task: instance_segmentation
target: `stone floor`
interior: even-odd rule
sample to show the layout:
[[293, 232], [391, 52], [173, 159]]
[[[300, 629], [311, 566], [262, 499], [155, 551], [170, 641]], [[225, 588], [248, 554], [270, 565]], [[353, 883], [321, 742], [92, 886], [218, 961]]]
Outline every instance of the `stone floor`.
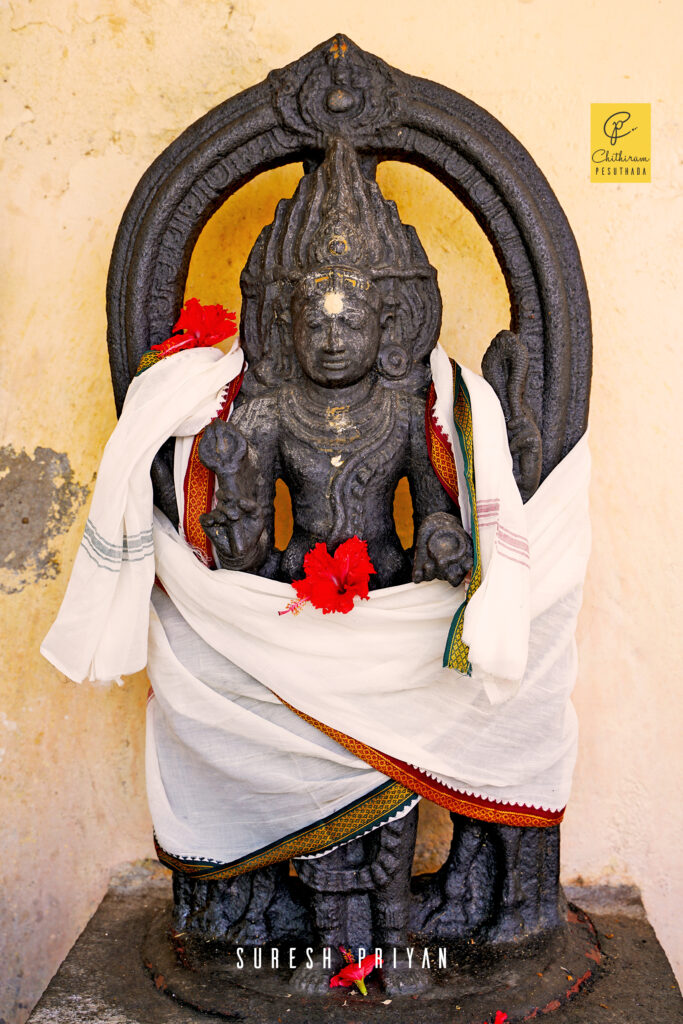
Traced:
[[[170, 899], [170, 882], [161, 873], [143, 869], [130, 871], [117, 879], [31, 1015], [28, 1024], [225, 1024], [225, 1020], [186, 1008], [156, 989], [138, 953], [151, 917]], [[591, 915], [602, 947], [604, 972], [590, 991], [581, 994], [547, 1018], [553, 1024], [683, 1024], [683, 1000], [667, 960], [645, 916], [637, 891], [629, 888], [570, 889], [567, 896]], [[255, 1008], [253, 1017], [238, 1017], [246, 1024], [286, 1024], [291, 1012], [284, 999], [264, 1016], [263, 1009]], [[421, 1024], [419, 998], [406, 1016], [405, 1010], [397, 1015], [387, 1003], [386, 1022]], [[363, 1024], [362, 995], [349, 995], [348, 1024]], [[315, 1011], [304, 1019], [309, 1024], [329, 1019], [325, 1012]], [[457, 1024], [460, 1015], [454, 1006], [443, 1024]]]

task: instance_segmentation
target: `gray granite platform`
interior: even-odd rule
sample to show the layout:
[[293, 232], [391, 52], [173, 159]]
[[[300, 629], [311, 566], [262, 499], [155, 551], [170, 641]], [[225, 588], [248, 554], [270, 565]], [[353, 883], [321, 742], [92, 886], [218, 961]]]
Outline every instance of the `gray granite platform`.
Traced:
[[[163, 872], [148, 865], [128, 870], [113, 880], [110, 890], [33, 1011], [28, 1024], [225, 1024], [225, 1017], [215, 1017], [184, 1007], [156, 988], [138, 953], [152, 917], [170, 901], [170, 882]], [[567, 896], [589, 913], [598, 932], [605, 970], [590, 991], [580, 993], [571, 1003], [542, 1018], [557, 1024], [683, 1024], [683, 999], [665, 955], [645, 915], [637, 890], [627, 887], [569, 888]], [[354, 1002], [349, 1024], [363, 1024], [361, 996]], [[271, 1024], [286, 1024], [289, 1013], [284, 998]], [[324, 1010], [309, 1017], [310, 1024], [325, 1021]], [[450, 1019], [442, 1024], [457, 1024], [459, 1014], [455, 1006]], [[420, 1008], [417, 1000], [412, 1021], [420, 1024]], [[387, 1024], [394, 1024], [390, 1004], [386, 1016]], [[249, 1017], [234, 1018], [249, 1024]]]

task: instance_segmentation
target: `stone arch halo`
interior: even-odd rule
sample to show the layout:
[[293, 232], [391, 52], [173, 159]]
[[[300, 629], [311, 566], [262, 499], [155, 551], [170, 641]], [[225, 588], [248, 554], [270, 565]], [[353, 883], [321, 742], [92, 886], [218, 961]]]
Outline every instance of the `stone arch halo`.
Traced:
[[[544, 478], [584, 433], [587, 419], [591, 358], [590, 310], [584, 276], [574, 237], [558, 200], [528, 152], [492, 115], [451, 89], [395, 70], [339, 34], [282, 70], [272, 72], [266, 80], [225, 101], [189, 127], [154, 161], [139, 183], [125, 211], [114, 245], [107, 286], [108, 344], [117, 411], [143, 352], [168, 335], [180, 309], [192, 249], [206, 221], [229, 196], [259, 173], [284, 164], [315, 159], [330, 131], [342, 129], [365, 157], [410, 162], [435, 175], [474, 214], [492, 244], [508, 286], [511, 308], [510, 326], [530, 352], [525, 398], [543, 434]], [[168, 474], [168, 460], [157, 459], [153, 473], [157, 497]], [[331, 94], [363, 101], [326, 104]]]

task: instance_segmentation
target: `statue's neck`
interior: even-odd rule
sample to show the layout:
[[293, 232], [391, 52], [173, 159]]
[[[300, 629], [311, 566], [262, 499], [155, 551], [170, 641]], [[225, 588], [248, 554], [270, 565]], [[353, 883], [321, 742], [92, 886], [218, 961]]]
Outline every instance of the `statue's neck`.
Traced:
[[341, 406], [352, 408], [359, 406], [369, 397], [376, 384], [376, 378], [374, 372], [352, 385], [339, 388], [329, 388], [319, 385], [305, 376], [300, 387], [305, 399], [310, 401], [313, 406], [322, 410]]

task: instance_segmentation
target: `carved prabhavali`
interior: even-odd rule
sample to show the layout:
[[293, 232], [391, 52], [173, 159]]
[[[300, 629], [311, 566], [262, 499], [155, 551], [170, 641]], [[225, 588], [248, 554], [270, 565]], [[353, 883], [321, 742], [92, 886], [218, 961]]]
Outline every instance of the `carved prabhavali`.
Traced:
[[[489, 113], [459, 94], [434, 83], [403, 74], [338, 35], [260, 84], [224, 102], [187, 129], [151, 166], [138, 185], [121, 222], [113, 252], [107, 288], [108, 343], [117, 409], [121, 408], [129, 384], [145, 351], [168, 336], [182, 305], [189, 260], [202, 227], [221, 204], [254, 175], [280, 164], [299, 161], [319, 163], [329, 135], [342, 130], [362, 155], [364, 166], [386, 158], [420, 165], [440, 179], [474, 214], [493, 245], [510, 292], [511, 318], [509, 328], [521, 344], [529, 367], [523, 396], [543, 439], [542, 480], [585, 432], [590, 390], [591, 348], [590, 309], [579, 255], [568, 221], [547, 182], [524, 147]], [[168, 444], [157, 458], [153, 473], [157, 504], [177, 523], [171, 452]], [[495, 357], [487, 369], [496, 388]]]
[[[519, 489], [526, 500], [585, 430], [590, 378], [590, 315], [580, 262], [570, 228], [547, 182], [521, 145], [490, 115], [451, 90], [404, 75], [339, 36], [211, 112], [176, 141], [147, 172], [131, 201], [117, 238], [108, 287], [109, 334], [112, 370], [119, 407], [142, 352], [167, 336], [181, 304], [191, 250], [205, 221], [226, 198], [257, 172], [300, 159], [306, 172], [293, 198], [279, 203], [273, 224], [262, 230], [242, 275], [242, 338], [250, 369], [229, 425], [218, 421], [204, 433], [199, 456], [219, 476], [218, 506], [202, 520], [224, 566], [287, 580], [300, 575], [304, 554], [320, 539], [333, 548], [354, 533], [365, 539], [378, 572], [371, 586], [440, 577], [456, 584], [470, 567], [471, 551], [456, 508], [441, 488], [428, 461], [424, 437], [424, 408], [429, 354], [439, 335], [441, 305], [436, 279], [414, 229], [404, 226], [373, 180], [377, 159], [404, 159], [437, 175], [475, 214], [495, 248], [511, 295], [511, 323], [492, 341], [481, 366], [504, 408]], [[410, 881], [416, 811], [317, 860], [298, 862], [299, 881], [290, 879], [285, 868], [270, 868], [227, 882], [202, 883], [174, 876], [176, 930], [228, 943], [259, 943], [287, 938], [324, 945], [404, 946], [408, 933], [439, 940], [475, 940], [490, 947], [554, 933], [563, 926], [564, 906], [559, 883], [559, 829], [519, 829], [455, 816], [452, 849], [439, 873]], [[392, 516], [392, 495], [400, 476], [410, 479], [417, 540], [409, 553], [398, 542]], [[274, 549], [273, 500], [276, 479], [285, 480], [293, 498], [294, 534], [284, 553]], [[157, 504], [177, 523], [171, 448], [158, 455], [153, 472]], [[425, 983], [425, 972], [398, 971], [384, 976], [389, 992], [417, 992]], [[329, 972], [302, 972], [292, 983], [308, 991], [327, 991]]]

